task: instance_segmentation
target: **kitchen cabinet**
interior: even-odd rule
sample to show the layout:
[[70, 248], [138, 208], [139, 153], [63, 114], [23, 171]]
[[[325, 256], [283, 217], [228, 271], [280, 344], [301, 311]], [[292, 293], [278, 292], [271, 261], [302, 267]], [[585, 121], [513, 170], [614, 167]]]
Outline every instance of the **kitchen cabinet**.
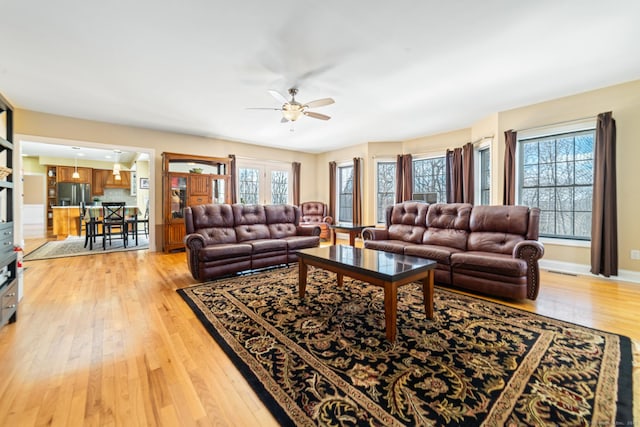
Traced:
[[75, 180], [72, 176], [75, 171], [75, 167], [69, 166], [57, 166], [57, 182], [68, 182], [83, 183], [87, 183], [91, 184], [92, 178], [92, 168], [78, 167], [77, 170], [79, 174], [79, 178]]
[[97, 169], [93, 169], [93, 178], [92, 195], [99, 196], [104, 195], [105, 188], [113, 188], [130, 189], [131, 185], [131, 171], [120, 171], [121, 180], [116, 180], [112, 170]]
[[168, 252], [184, 248], [183, 239], [186, 233], [186, 229], [184, 221], [184, 210], [187, 206], [212, 203], [230, 203], [230, 196], [228, 192], [230, 181], [230, 158], [225, 158], [200, 156], [174, 153], [162, 153], [163, 165], [163, 251]]

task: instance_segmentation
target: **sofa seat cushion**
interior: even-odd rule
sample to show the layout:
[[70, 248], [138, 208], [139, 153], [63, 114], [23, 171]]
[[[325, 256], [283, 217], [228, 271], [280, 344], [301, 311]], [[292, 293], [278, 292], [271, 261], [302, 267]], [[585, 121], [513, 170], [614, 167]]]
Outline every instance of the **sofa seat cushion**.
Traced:
[[268, 227], [270, 234], [270, 238], [274, 239], [278, 239], [290, 236], [295, 236], [297, 232], [297, 228], [295, 224], [291, 223], [276, 223], [274, 224], [269, 224]]
[[271, 252], [277, 253], [286, 252], [287, 248], [287, 244], [286, 240], [282, 239], [264, 239], [260, 240], [255, 240], [244, 242], [252, 246], [252, 255], [261, 254]]
[[414, 245], [410, 242], [399, 240], [365, 240], [364, 242], [365, 248], [369, 249], [380, 250], [388, 252], [400, 254], [404, 254], [404, 251], [407, 246]]
[[202, 261], [206, 262], [211, 261], [249, 257], [252, 252], [252, 246], [248, 244], [216, 244], [218, 245], [207, 246], [198, 251], [198, 258]]
[[439, 264], [450, 265], [451, 261], [451, 255], [454, 253], [458, 253], [463, 252], [459, 249], [443, 246], [423, 244], [424, 245], [410, 245], [405, 248], [405, 255], [415, 256], [436, 261]]
[[461, 270], [465, 270], [467, 274], [473, 271], [478, 271], [513, 277], [519, 277], [526, 276], [527, 272], [527, 262], [521, 259], [514, 258], [510, 255], [486, 252], [470, 251], [472, 252], [455, 253], [451, 255], [451, 265], [454, 271]]
[[319, 246], [320, 240], [320, 236], [290, 236], [292, 237], [287, 237], [281, 240], [286, 241], [289, 251], [293, 251], [306, 248], [311, 248]]

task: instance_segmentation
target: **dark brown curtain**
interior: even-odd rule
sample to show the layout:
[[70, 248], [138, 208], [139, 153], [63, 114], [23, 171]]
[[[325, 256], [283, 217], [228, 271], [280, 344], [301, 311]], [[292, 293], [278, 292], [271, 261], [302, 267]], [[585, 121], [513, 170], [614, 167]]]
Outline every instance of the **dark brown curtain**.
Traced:
[[406, 154], [402, 156], [402, 179], [403, 191], [402, 195], [403, 197], [403, 201], [412, 200], [413, 196], [413, 178], [412, 180], [413, 171], [412, 154]]
[[353, 161], [353, 224], [362, 224], [363, 219], [362, 216], [362, 158], [354, 158]]
[[397, 155], [396, 166], [396, 172], [395, 195], [395, 202], [400, 204], [403, 200], [403, 155]]
[[473, 204], [474, 202], [474, 147], [472, 143], [467, 143], [462, 148], [462, 159], [463, 161], [462, 168], [463, 198], [463, 202]]
[[328, 215], [335, 219], [333, 220], [337, 223], [336, 211], [335, 213], [336, 201], [336, 180], [337, 166], [336, 162], [332, 161], [333, 162], [329, 162], [329, 205], [328, 207], [329, 211]]
[[300, 205], [300, 172], [301, 164], [298, 162], [292, 162], [293, 184], [293, 203], [296, 207]]
[[515, 187], [516, 175], [515, 177], [516, 158], [517, 132], [513, 130], [505, 131], [505, 148], [504, 171], [504, 182], [503, 204], [506, 205], [515, 205]]
[[237, 180], [237, 176], [236, 155], [228, 155], [231, 160], [230, 165], [230, 172], [229, 170], [230, 178], [229, 189], [230, 199], [231, 203], [237, 203], [237, 191], [236, 186]]
[[452, 150], [446, 150], [446, 197], [447, 203], [459, 203], [463, 202], [463, 176], [462, 171], [463, 167], [462, 152], [462, 148], [456, 148]]
[[592, 209], [591, 264], [591, 273], [596, 274], [601, 274], [607, 277], [618, 274], [617, 214], [616, 179], [616, 155], [615, 151], [616, 139], [616, 125], [611, 112], [599, 114], [597, 120], [594, 163], [594, 175]]

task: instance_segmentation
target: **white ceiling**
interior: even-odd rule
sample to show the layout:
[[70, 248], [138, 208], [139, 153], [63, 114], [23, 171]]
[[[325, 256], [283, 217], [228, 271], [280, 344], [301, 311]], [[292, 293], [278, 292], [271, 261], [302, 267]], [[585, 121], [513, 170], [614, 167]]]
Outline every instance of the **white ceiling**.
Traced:
[[[0, 91], [20, 108], [82, 118], [317, 153], [363, 142], [401, 140], [467, 127], [492, 113], [640, 78], [640, 24], [640, 1], [548, 0], [528, 1], [498, 0], [400, 0], [396, 1], [332, 0], [319, 2], [295, 1], [148, 0], [99, 2], [88, 1], [0, 0], [3, 40], [0, 52]], [[273, 89], [283, 93], [291, 86], [298, 86], [300, 102], [331, 96], [337, 103], [314, 110], [333, 117], [329, 122], [303, 117], [293, 125], [281, 124], [279, 111], [250, 110], [246, 107], [280, 107], [266, 90]]]

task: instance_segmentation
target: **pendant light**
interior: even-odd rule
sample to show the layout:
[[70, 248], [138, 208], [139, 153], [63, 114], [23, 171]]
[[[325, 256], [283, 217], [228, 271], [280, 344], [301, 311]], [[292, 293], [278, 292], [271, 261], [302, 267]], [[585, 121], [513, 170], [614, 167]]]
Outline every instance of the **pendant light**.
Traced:
[[116, 160], [113, 167], [113, 172], [114, 178], [117, 182], [121, 180], [120, 171], [121, 166], [119, 162], [119, 156], [121, 152], [120, 150], [113, 150], [116, 155]]
[[[75, 169], [72, 175], [72, 179], [79, 179], [80, 177], [77, 167], [77, 155], [76, 153], [75, 160]], [[79, 149], [79, 147], [72, 147], [75, 149]]]

